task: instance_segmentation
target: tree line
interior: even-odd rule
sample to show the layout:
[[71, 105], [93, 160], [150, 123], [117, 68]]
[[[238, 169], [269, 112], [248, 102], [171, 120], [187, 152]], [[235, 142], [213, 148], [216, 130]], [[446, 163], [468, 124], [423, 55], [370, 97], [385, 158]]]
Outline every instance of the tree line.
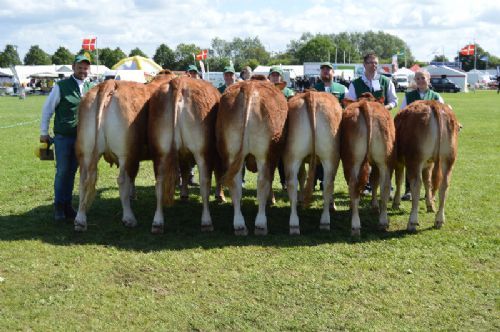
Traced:
[[[299, 39], [290, 41], [285, 51], [275, 52], [265, 47], [258, 37], [248, 37], [244, 39], [236, 37], [230, 42], [217, 37], [211, 40], [208, 58], [206, 62], [211, 71], [220, 71], [232, 61], [237, 71], [246, 66], [254, 68], [258, 65], [273, 65], [277, 64], [292, 65], [300, 65], [306, 62], [320, 62], [327, 61], [341, 63], [361, 63], [363, 55], [369, 52], [377, 53], [382, 63], [390, 63], [393, 54], [399, 54], [398, 64], [401, 68], [406, 61], [408, 67], [415, 63], [424, 64], [416, 61], [408, 45], [399, 37], [380, 31], [376, 32], [369, 31], [365, 32], [343, 32], [336, 34], [319, 34], [303, 33]], [[22, 63], [14, 45], [6, 45], [4, 51], [0, 53], [0, 67], [7, 67], [13, 65], [32, 65], [71, 64], [75, 55], [67, 47], [60, 46], [52, 56], [36, 45], [31, 46]], [[207, 49], [194, 44], [181, 43], [174, 49], [163, 43], [157, 47], [152, 59], [164, 68], [175, 70], [185, 70], [187, 66], [194, 63], [193, 54], [198, 54], [203, 49]], [[99, 63], [109, 68], [128, 55], [119, 47], [113, 49], [106, 47], [98, 49]], [[476, 45], [477, 54], [476, 67], [480, 69], [485, 69], [487, 64], [490, 68], [500, 65], [500, 59]], [[462, 62], [462, 68], [467, 71], [474, 67], [474, 56], [460, 56], [454, 59]], [[129, 52], [128, 56], [140, 55], [148, 57], [140, 48], [136, 47]], [[97, 64], [97, 52], [80, 50], [78, 54], [89, 52], [93, 64]], [[433, 61], [449, 61], [444, 56], [435, 56]]]

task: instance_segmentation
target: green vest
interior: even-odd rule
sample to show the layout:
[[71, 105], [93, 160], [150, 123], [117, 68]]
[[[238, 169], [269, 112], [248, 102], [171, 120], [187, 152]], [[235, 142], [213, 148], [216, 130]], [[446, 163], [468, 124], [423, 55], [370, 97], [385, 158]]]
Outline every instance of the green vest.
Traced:
[[379, 82], [382, 89], [377, 91], [372, 91], [363, 81], [361, 77], [357, 78], [352, 82], [354, 86], [357, 98], [359, 98], [362, 94], [366, 92], [370, 92], [375, 98], [379, 98], [384, 97], [384, 104], [386, 105], [389, 103], [388, 98], [388, 91], [390, 82], [388, 78], [382, 75], [379, 76]]
[[[78, 107], [81, 100], [80, 90], [76, 81], [73, 77], [57, 82], [60, 92], [60, 101], [55, 108], [54, 129], [54, 133], [66, 136], [76, 136], [77, 131], [76, 129], [78, 122]], [[83, 91], [84, 95], [91, 87], [90, 82], [84, 82]]]
[[[331, 81], [330, 93], [332, 94], [338, 98], [339, 102], [341, 102], [345, 95], [345, 89], [344, 85]], [[323, 81], [321, 81], [316, 84], [315, 84], [314, 88], [318, 91], [325, 91], [325, 85]]]
[[226, 85], [227, 84], [224, 84], [222, 85], [217, 88], [220, 93], [223, 94], [226, 88], [227, 88]]
[[439, 99], [440, 95], [434, 91], [430, 89], [426, 91], [424, 96], [423, 99], [420, 96], [420, 94], [417, 89], [412, 91], [405, 94], [406, 100], [407, 105], [408, 105], [417, 100], [436, 100], [439, 101]]
[[287, 87], [285, 87], [282, 91], [285, 97], [288, 99], [295, 95], [294, 91], [291, 89]]

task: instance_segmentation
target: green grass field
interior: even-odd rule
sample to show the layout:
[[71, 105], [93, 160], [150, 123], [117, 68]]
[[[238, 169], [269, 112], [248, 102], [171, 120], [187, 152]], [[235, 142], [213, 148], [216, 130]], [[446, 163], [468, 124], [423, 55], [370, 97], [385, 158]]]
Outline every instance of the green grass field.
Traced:
[[[0, 331], [54, 331], [103, 330], [108, 331], [249, 330], [260, 331], [283, 330], [310, 331], [343, 330], [411, 331], [446, 330], [500, 331], [499, 189], [500, 175], [495, 168], [500, 162], [500, 96], [490, 90], [475, 93], [443, 94], [444, 99], [451, 104], [464, 127], [459, 138], [459, 154], [452, 178], [446, 209], [447, 222], [441, 230], [433, 229], [434, 215], [425, 212], [425, 204], [421, 201], [419, 231], [415, 234], [405, 233], [411, 203], [403, 202], [401, 210], [390, 210], [391, 229], [385, 233], [377, 231], [377, 217], [368, 208], [368, 197], [362, 201], [362, 236], [359, 242], [351, 242], [348, 197], [342, 173], [336, 175], [336, 200], [339, 211], [332, 214], [332, 231], [323, 233], [318, 230], [321, 208], [319, 191], [315, 193], [316, 202], [309, 210], [300, 210], [302, 236], [288, 236], [289, 207], [285, 194], [278, 190], [278, 205], [268, 208], [269, 236], [234, 237], [232, 227], [232, 205], [210, 205], [215, 231], [209, 234], [200, 232], [201, 205], [197, 189], [192, 189], [189, 203], [177, 202], [174, 207], [166, 209], [165, 235], [154, 236], [149, 233], [155, 206], [152, 165], [144, 161], [137, 181], [139, 198], [132, 205], [140, 224], [134, 230], [121, 226], [121, 210], [116, 182], [117, 170], [101, 161], [97, 197], [88, 214], [89, 228], [85, 234], [74, 233], [72, 224], [54, 224], [52, 207], [54, 163], [36, 160], [33, 151], [38, 144], [40, 111], [45, 97], [31, 96], [24, 101], [11, 97], [0, 97]], [[257, 209], [255, 203], [255, 176], [247, 172], [247, 187], [244, 191], [243, 212], [251, 232]]]

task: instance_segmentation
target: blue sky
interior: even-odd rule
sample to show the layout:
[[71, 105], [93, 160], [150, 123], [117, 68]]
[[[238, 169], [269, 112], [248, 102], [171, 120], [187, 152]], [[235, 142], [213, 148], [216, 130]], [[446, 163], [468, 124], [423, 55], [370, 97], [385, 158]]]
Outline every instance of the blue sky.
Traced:
[[119, 47], [127, 53], [137, 46], [151, 57], [162, 42], [174, 49], [180, 43], [194, 43], [201, 47], [209, 47], [211, 39], [218, 37], [229, 41], [236, 37], [258, 37], [270, 52], [284, 51], [290, 40], [299, 38], [303, 32], [320, 33], [331, 33], [378, 30], [393, 34], [405, 40], [418, 60], [427, 61], [433, 58], [433, 53], [443, 53], [449, 58], [453, 57], [459, 49], [474, 40], [493, 55], [500, 56], [500, 1], [490, 1], [422, 0], [417, 2], [388, 0], [368, 0], [348, 1], [342, 0], [262, 1], [194, 0], [174, 1], [148, 0], [96, 0], [83, 2], [74, 0], [57, 1], [53, 0], [0, 0], [0, 51], [8, 44], [15, 44], [22, 59], [30, 46], [36, 44], [51, 54], [61, 45], [75, 52], [79, 50], [82, 38], [97, 35], [99, 47]]

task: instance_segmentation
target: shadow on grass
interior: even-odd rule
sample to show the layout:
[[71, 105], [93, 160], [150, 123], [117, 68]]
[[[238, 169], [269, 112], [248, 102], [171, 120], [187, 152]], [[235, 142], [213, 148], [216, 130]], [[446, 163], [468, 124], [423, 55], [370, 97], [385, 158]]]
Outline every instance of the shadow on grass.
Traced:
[[[132, 207], [138, 220], [138, 226], [134, 228], [125, 228], [121, 222], [121, 206], [119, 198], [102, 198], [103, 193], [116, 188], [102, 188], [97, 191], [96, 198], [88, 214], [88, 230], [84, 233], [74, 233], [72, 221], [57, 223], [53, 221], [53, 205], [40, 206], [21, 215], [0, 216], [0, 241], [38, 240], [56, 245], [94, 245], [113, 246], [121, 249], [139, 251], [180, 250], [194, 248], [217, 248], [229, 246], [266, 246], [279, 247], [312, 246], [328, 243], [353, 243], [377, 241], [408, 236], [408, 232], [401, 230], [384, 232], [377, 229], [378, 217], [377, 213], [371, 211], [368, 198], [361, 199], [360, 216], [362, 223], [362, 234], [359, 240], [353, 241], [350, 236], [351, 225], [348, 194], [336, 192], [335, 199], [338, 211], [331, 213], [331, 231], [319, 231], [319, 221], [322, 211], [321, 192], [315, 192], [312, 207], [307, 209], [299, 208], [298, 212], [301, 223], [301, 236], [290, 236], [288, 224], [290, 211], [287, 194], [280, 190], [276, 192], [277, 205], [266, 207], [269, 235], [263, 237], [253, 236], [254, 220], [258, 209], [255, 201], [256, 189], [243, 189], [242, 210], [249, 232], [248, 237], [238, 237], [233, 234], [233, 208], [231, 203], [217, 204], [211, 195], [210, 209], [215, 231], [207, 233], [200, 232], [202, 205], [200, 201], [198, 188], [191, 188], [188, 202], [177, 201], [173, 207], [165, 208], [165, 233], [161, 235], [151, 235], [150, 230], [156, 204], [153, 187], [137, 187], [138, 200], [132, 201]], [[403, 214], [403, 211], [389, 209], [389, 217]], [[430, 230], [420, 228], [419, 232]]]

